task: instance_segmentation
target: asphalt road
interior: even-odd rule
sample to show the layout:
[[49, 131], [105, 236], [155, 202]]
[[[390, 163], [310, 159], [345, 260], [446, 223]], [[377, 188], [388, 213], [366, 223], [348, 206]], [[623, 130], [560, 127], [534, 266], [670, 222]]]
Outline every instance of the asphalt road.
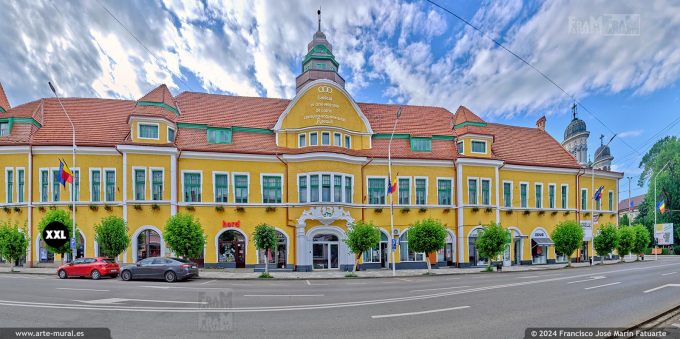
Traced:
[[559, 270], [393, 278], [331, 280], [237, 281], [199, 279], [171, 284], [159, 281], [142, 281], [124, 282], [117, 279], [90, 280], [76, 279], [61, 280], [54, 276], [38, 276], [0, 274], [0, 327], [109, 327], [114, 338], [240, 338], [245, 337], [268, 338], [322, 338], [326, 337], [379, 338], [522, 338], [526, 327], [629, 327], [667, 310], [680, 305], [680, 258], [666, 257], [655, 261]]

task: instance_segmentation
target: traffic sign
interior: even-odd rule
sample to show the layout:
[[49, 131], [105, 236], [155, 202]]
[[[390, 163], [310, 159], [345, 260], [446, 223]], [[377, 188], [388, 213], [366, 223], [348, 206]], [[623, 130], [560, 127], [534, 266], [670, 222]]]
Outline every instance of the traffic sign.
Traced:
[[396, 250], [397, 245], [397, 241], [396, 239], [392, 239], [392, 249], [395, 250]]
[[75, 238], [71, 238], [70, 241], [70, 247], [71, 249], [75, 249], [76, 247], [76, 240]]

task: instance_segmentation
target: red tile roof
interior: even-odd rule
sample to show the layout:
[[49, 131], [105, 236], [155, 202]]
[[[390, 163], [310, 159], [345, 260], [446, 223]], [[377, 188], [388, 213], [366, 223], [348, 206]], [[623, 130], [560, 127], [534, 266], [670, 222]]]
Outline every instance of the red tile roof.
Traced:
[[[646, 195], [642, 194], [644, 195], [640, 195], [631, 197], [630, 202], [632, 202], [633, 206], [633, 210], [637, 210], [640, 205], [644, 202]], [[622, 212], [628, 211], [629, 207], [629, 202], [628, 198], [625, 198], [618, 203], [618, 209], [621, 213]]]
[[493, 156], [506, 162], [519, 165], [528, 165], [557, 167], [580, 168], [580, 166], [572, 155], [561, 146], [561, 144], [546, 132], [536, 128], [522, 127], [491, 123], [488, 123], [486, 127], [481, 127], [494, 136], [494, 142], [492, 148]]
[[162, 84], [138, 100], [140, 102], [150, 102], [163, 103], [167, 105], [176, 109], [177, 107], [175, 100], [168, 88], [165, 84]]
[[454, 125], [457, 125], [465, 122], [484, 123], [486, 123], [485, 122], [465, 106], [458, 106], [460, 107], [456, 110], [455, 117]]
[[0, 85], [0, 107], [1, 107], [6, 111], [7, 111], [12, 108], [11, 107], [3, 87], [1, 82]]
[[189, 92], [184, 92], [177, 96], [178, 105], [181, 111], [179, 122], [201, 124], [206, 124], [216, 127], [228, 127], [235, 126], [272, 129], [281, 113], [285, 110], [290, 100], [253, 97], [231, 96]]

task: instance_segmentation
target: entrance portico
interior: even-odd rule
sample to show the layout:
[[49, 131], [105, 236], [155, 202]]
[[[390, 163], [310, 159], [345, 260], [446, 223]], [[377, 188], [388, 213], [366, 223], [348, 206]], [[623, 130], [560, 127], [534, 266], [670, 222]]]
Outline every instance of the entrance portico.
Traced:
[[[328, 206], [313, 207], [303, 212], [296, 225], [296, 271], [310, 271], [314, 269], [330, 269], [351, 270], [355, 263], [355, 259], [344, 241], [347, 237], [343, 229], [333, 224], [339, 221], [345, 222], [349, 227], [355, 222], [349, 212], [340, 207]], [[313, 227], [305, 232], [308, 220], [317, 220], [321, 225]]]

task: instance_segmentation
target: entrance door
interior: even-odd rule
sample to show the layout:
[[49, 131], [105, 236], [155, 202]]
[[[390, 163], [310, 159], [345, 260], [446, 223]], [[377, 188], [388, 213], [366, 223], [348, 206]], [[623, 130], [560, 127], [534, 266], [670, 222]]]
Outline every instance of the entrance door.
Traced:
[[511, 266], [512, 263], [511, 260], [510, 245], [508, 244], [505, 249], [503, 256], [503, 266]]
[[232, 245], [235, 251], [234, 256], [235, 256], [235, 260], [236, 268], [245, 268], [245, 249], [244, 242], [239, 241], [235, 238], [232, 242]]
[[521, 263], [521, 250], [522, 252], [521, 245], [521, 239], [519, 238], [515, 238], [513, 239], [514, 253], [514, 257], [513, 264], [518, 265], [522, 264]]
[[220, 235], [218, 239], [218, 262], [228, 264], [233, 263], [234, 267], [239, 268], [245, 268], [246, 248], [245, 237], [239, 232], [235, 230], [227, 230]]
[[586, 241], [584, 241], [581, 250], [581, 256], [580, 258], [582, 262], [586, 262], [589, 261], [588, 248], [588, 242]]
[[337, 236], [330, 234], [320, 234], [313, 237], [313, 269], [330, 269], [339, 268], [339, 257], [338, 253], [339, 243]]
[[380, 246], [381, 252], [381, 266], [382, 268], [386, 268], [388, 264], [388, 256], [387, 243], [385, 243], [381, 242]]

